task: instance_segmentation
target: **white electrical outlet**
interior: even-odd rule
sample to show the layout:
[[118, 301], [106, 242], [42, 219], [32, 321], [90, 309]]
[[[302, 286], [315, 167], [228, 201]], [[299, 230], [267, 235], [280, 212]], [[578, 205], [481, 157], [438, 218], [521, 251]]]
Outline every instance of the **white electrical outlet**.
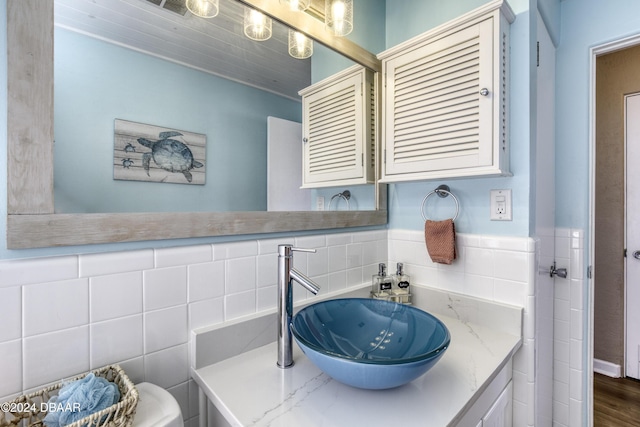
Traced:
[[502, 190], [490, 190], [490, 219], [498, 221], [512, 221], [512, 212], [511, 189], [504, 189]]
[[325, 200], [324, 196], [317, 196], [316, 199], [316, 210], [319, 211], [324, 211], [325, 209], [325, 208], [324, 204]]

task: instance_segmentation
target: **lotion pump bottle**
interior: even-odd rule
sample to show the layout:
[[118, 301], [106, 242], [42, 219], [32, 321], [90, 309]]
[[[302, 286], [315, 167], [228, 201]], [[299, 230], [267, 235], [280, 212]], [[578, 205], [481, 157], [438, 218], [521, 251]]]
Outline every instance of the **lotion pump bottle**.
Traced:
[[395, 275], [393, 275], [393, 281], [392, 298], [396, 301], [400, 303], [407, 304], [411, 304], [410, 281], [410, 276], [404, 274], [403, 267], [403, 263], [397, 263], [397, 271]]
[[391, 296], [392, 286], [392, 278], [386, 274], [386, 265], [383, 263], [379, 263], [379, 270], [377, 275], [372, 276], [372, 284], [371, 297], [375, 299], [380, 299], [389, 300]]

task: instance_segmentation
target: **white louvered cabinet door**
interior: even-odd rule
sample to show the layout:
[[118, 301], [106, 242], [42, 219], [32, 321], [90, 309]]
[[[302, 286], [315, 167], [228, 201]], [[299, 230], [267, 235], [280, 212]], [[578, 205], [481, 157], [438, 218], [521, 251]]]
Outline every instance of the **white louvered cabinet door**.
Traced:
[[383, 104], [384, 136], [384, 156], [383, 181], [387, 182], [487, 175], [508, 175], [508, 160], [506, 118], [507, 83], [506, 77], [508, 42], [507, 34], [501, 32], [499, 15], [491, 15], [472, 25], [435, 37], [384, 60], [385, 84]]
[[372, 159], [374, 147], [374, 135], [371, 127], [373, 100], [373, 75], [361, 67], [353, 67], [348, 70], [301, 91], [303, 98], [303, 188], [313, 188], [349, 184], [363, 184], [373, 182], [373, 174]]

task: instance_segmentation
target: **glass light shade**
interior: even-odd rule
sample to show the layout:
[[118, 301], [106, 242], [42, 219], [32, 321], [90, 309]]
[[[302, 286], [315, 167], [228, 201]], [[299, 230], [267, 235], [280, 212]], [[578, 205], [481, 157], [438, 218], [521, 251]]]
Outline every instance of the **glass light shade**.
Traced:
[[313, 41], [302, 33], [289, 29], [288, 32], [288, 49], [290, 56], [299, 59], [305, 59], [310, 57], [313, 53]]
[[219, 0], [186, 0], [186, 6], [191, 13], [197, 16], [205, 18], [212, 18], [218, 15], [219, 11]]
[[303, 11], [307, 9], [310, 5], [310, 0], [280, 0], [281, 4], [289, 6], [292, 11]]
[[353, 28], [353, 0], [326, 0], [325, 5], [325, 25], [326, 29], [336, 36], [345, 36], [352, 32]]
[[260, 41], [268, 40], [272, 34], [272, 19], [259, 12], [250, 8], [244, 8], [244, 31], [246, 36], [253, 40]]

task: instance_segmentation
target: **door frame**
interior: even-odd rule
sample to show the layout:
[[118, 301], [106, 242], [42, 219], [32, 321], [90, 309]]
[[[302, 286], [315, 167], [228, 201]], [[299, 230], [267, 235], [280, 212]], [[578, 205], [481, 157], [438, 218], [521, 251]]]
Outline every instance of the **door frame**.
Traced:
[[[640, 45], [640, 35], [634, 35], [594, 46], [590, 48], [589, 68], [590, 72], [589, 91], [589, 128], [588, 132], [589, 146], [589, 228], [588, 263], [590, 271], [595, 263], [595, 193], [596, 163], [596, 58], [602, 55], [638, 45]], [[586, 387], [586, 420], [588, 426], [593, 426], [593, 381], [594, 347], [594, 276], [592, 270], [587, 278], [588, 284], [588, 309], [586, 313], [587, 317], [583, 325], [583, 334], [586, 338], [587, 350], [587, 358], [584, 376]]]
[[534, 316], [536, 325], [534, 350], [535, 356], [534, 426], [549, 426], [553, 425], [554, 387], [554, 316], [548, 313], [554, 313], [555, 293], [555, 279], [549, 275], [548, 267], [555, 262], [555, 249], [556, 176], [555, 172], [556, 158], [554, 148], [556, 144], [556, 93], [555, 89], [557, 65], [556, 55], [557, 49], [552, 40], [541, 14], [537, 10], [537, 38], [539, 45], [539, 65], [536, 69], [536, 119], [535, 156], [538, 160], [535, 166], [535, 237], [538, 241], [537, 263], [540, 270], [544, 266], [548, 270], [544, 273], [539, 271], [535, 278], [535, 292], [534, 301], [536, 309]]
[[[629, 147], [627, 135], [627, 119], [628, 115], [627, 102], [630, 97], [636, 97], [640, 98], [640, 92], [633, 93], [624, 95], [624, 101], [625, 105], [624, 110], [624, 166], [625, 170], [624, 195], [624, 226], [625, 248], [629, 248], [628, 241], [628, 218], [627, 214], [628, 210], [628, 174], [629, 170], [628, 165], [628, 161], [629, 157], [628, 152]], [[624, 363], [622, 369], [622, 373], [623, 377], [627, 376], [627, 368], [629, 365], [629, 350], [628, 346], [629, 342], [629, 319], [628, 300], [629, 290], [628, 269], [629, 253], [624, 259]]]

